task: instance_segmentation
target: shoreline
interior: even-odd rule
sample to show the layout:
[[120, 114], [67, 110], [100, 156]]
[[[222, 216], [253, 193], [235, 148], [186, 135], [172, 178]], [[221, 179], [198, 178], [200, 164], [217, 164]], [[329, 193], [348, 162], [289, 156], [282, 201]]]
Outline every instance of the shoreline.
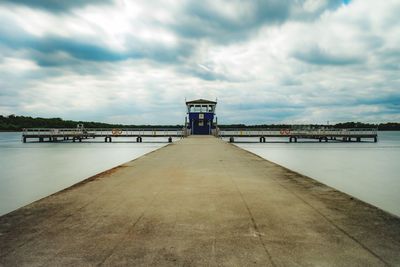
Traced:
[[[400, 130], [400, 129], [388, 129], [384, 130], [376, 130], [379, 132], [399, 132]], [[13, 132], [18, 133], [16, 132], [21, 133], [23, 132], [22, 128], [21, 130], [0, 130], [0, 133], [7, 132]], [[64, 128], [47, 127], [40, 127], [40, 129], [62, 129]], [[137, 127], [137, 129], [152, 129], [154, 128], [150, 128], [142, 127], [144, 128]], [[113, 129], [113, 127], [109, 127], [111, 128], [105, 128], [108, 129]], [[175, 127], [173, 126], [169, 126], [170, 128]], [[134, 129], [136, 129], [135, 127]], [[167, 127], [166, 129], [168, 129]]]

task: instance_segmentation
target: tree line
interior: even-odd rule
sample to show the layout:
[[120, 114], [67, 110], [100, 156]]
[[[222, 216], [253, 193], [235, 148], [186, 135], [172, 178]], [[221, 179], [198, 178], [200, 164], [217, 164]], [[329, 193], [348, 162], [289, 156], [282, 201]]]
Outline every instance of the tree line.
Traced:
[[[35, 118], [27, 116], [18, 116], [14, 115], [4, 116], [0, 115], [0, 131], [20, 131], [25, 128], [75, 128], [78, 124], [82, 124], [87, 128], [142, 128], [140, 129], [149, 128], [182, 128], [184, 125], [136, 125], [112, 124], [97, 122], [78, 121], [68, 120], [64, 120], [60, 118]], [[356, 122], [346, 122], [344, 123], [339, 123], [331, 125], [316, 124], [304, 125], [273, 124], [250, 125], [240, 124], [219, 125], [220, 128], [256, 128], [279, 129], [286, 128], [290, 129], [303, 128], [322, 128], [320, 127], [340, 129], [341, 128], [372, 128], [380, 130], [400, 130], [400, 123], [395, 122], [381, 123], [377, 124]]]
[[17, 116], [13, 115], [5, 116], [0, 115], [0, 131], [20, 131], [25, 128], [76, 128], [78, 124], [83, 124], [85, 128], [150, 128], [182, 128], [184, 125], [135, 125], [113, 124], [104, 123], [98, 122], [78, 121], [68, 120], [64, 120], [60, 118], [35, 118], [27, 116]]

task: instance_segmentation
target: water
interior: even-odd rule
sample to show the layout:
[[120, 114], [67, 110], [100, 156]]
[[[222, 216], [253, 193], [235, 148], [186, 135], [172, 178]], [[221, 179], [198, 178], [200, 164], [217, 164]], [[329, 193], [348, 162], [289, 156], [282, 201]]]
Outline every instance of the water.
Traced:
[[[313, 178], [319, 181], [374, 205], [394, 214], [400, 216], [400, 132], [379, 132], [379, 143], [320, 143], [316, 142], [296, 143], [248, 143], [259, 139], [235, 139], [248, 142], [236, 144], [241, 147], [259, 155], [266, 159]], [[105, 143], [101, 142], [75, 143], [21, 143], [21, 133], [0, 133], [0, 215], [11, 211], [69, 186], [98, 173], [138, 157], [146, 153], [166, 145], [166, 138], [152, 139], [160, 143], [142, 143]], [[120, 138], [112, 141], [127, 140]]]
[[332, 142], [326, 143], [313, 142], [295, 143], [248, 143], [257, 139], [235, 139], [235, 141], [246, 141], [243, 143], [237, 143], [238, 146], [254, 153], [268, 160], [310, 177], [339, 190], [362, 200], [398, 216], [400, 216], [400, 131], [394, 132], [379, 132], [379, 143], [366, 142], [358, 143], [336, 143]]
[[[144, 138], [142, 143], [122, 142], [116, 143], [120, 141], [127, 141], [127, 139], [119, 138], [114, 138], [113, 143], [103, 143], [102, 139], [90, 140], [84, 143], [29, 143], [23, 144], [21, 141], [21, 133], [0, 133], [0, 215], [4, 214], [44, 197], [61, 190], [98, 173], [119, 165], [166, 145], [167, 143], [167, 138], [158, 138], [150, 139], [158, 143], [147, 143], [148, 139]], [[135, 138], [129, 138], [130, 142]]]

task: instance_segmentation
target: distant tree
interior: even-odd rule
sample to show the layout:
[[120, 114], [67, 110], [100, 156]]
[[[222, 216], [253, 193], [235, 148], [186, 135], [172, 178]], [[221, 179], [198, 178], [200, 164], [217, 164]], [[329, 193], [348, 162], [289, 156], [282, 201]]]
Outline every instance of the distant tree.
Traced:
[[[87, 128], [135, 128], [140, 129], [149, 128], [147, 129], [156, 128], [182, 128], [184, 125], [134, 125], [112, 124], [97, 122], [93, 122], [66, 120], [59, 118], [33, 118], [29, 116], [19, 116], [12, 114], [8, 116], [0, 115], [0, 131], [19, 131], [25, 128], [75, 128], [79, 124], [83, 124]], [[255, 128], [278, 129], [286, 128], [290, 129], [307, 128], [319, 128], [323, 127], [332, 128], [376, 128], [380, 130], [400, 130], [400, 123], [392, 122], [377, 124], [354, 122], [347, 122], [343, 123], [339, 123], [332, 125], [311, 124], [307, 125], [272, 124], [247, 125], [245, 124], [227, 124], [219, 125], [220, 129], [229, 128], [234, 128], [238, 129], [243, 128]]]

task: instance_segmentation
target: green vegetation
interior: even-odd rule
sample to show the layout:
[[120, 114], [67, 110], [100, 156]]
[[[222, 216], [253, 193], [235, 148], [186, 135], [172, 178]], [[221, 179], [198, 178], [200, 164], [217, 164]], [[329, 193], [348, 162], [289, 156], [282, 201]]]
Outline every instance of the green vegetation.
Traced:
[[182, 128], [184, 125], [131, 125], [115, 124], [111, 124], [96, 122], [77, 121], [67, 120], [63, 120], [60, 118], [35, 118], [23, 116], [14, 116], [16, 115], [4, 116], [0, 115], [0, 131], [19, 131], [25, 128], [76, 128], [78, 124], [83, 124], [87, 128], [151, 128]]
[[[23, 116], [14, 116], [16, 115], [4, 116], [0, 115], [0, 131], [19, 131], [25, 128], [75, 128], [79, 124], [83, 124], [87, 128], [162, 128], [180, 128], [184, 125], [133, 125], [111, 124], [96, 122], [75, 121], [69, 120], [63, 120], [60, 118], [35, 118]], [[373, 124], [357, 122], [347, 122], [345, 123], [340, 123], [333, 125], [321, 125], [317, 124], [311, 125], [293, 125], [279, 124], [249, 125], [241, 124], [219, 125], [220, 128], [270, 128], [268, 129], [292, 128], [290, 129], [307, 127], [314, 128], [328, 127], [331, 128], [376, 128], [380, 130], [400, 130], [400, 123], [390, 122], [392, 123], [387, 123]]]

